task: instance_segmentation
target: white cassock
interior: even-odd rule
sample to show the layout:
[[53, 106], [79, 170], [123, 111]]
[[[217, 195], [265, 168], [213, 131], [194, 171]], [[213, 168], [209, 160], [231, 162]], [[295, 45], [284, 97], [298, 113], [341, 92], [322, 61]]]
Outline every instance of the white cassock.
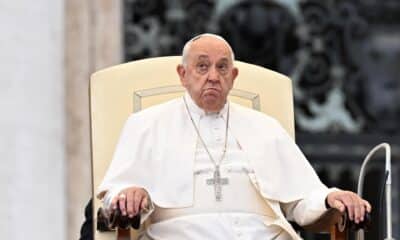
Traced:
[[211, 239], [276, 239], [280, 240], [301, 239], [286, 220], [293, 220], [302, 225], [308, 224], [320, 216], [325, 210], [325, 197], [332, 190], [323, 185], [306, 159], [292, 139], [276, 120], [264, 114], [232, 103], [226, 104], [219, 113], [207, 114], [193, 102], [186, 92], [185, 98], [194, 121], [213, 158], [219, 161], [225, 141], [225, 126], [229, 110], [229, 125], [227, 147], [227, 152], [221, 163], [221, 178], [228, 178], [226, 185], [222, 185], [222, 201], [216, 201], [214, 185], [207, 184], [207, 179], [213, 178], [214, 166], [194, 128], [182, 98], [177, 99], [152, 107], [131, 115], [125, 124], [111, 164], [102, 183], [98, 189], [99, 196], [104, 196], [105, 207], [109, 206], [111, 199], [123, 189], [132, 186], [142, 187], [148, 191], [153, 204], [152, 210], [142, 214], [142, 222], [148, 217], [151, 224], [143, 235], [143, 239], [170, 239], [179, 240], [190, 239], [194, 240]]

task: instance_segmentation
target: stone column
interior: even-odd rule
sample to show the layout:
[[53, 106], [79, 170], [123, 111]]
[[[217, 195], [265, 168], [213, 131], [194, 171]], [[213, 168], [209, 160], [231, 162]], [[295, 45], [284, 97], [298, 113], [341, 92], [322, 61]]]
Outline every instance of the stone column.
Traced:
[[90, 149], [89, 110], [89, 100], [88, 91], [90, 74], [102, 68], [120, 63], [122, 59], [122, 46], [121, 42], [122, 36], [122, 1], [98, 0], [67, 0], [66, 5], [66, 53], [65, 64], [66, 70], [65, 74], [66, 82], [66, 130], [67, 146], [66, 150], [67, 166], [67, 174], [68, 230], [68, 239], [78, 239], [80, 225], [83, 221], [84, 207], [92, 195]]
[[0, 124], [0, 187], [1, 191], [0, 216], [0, 238], [18, 240], [33, 239], [50, 240], [55, 239], [66, 240], [66, 236], [65, 165], [65, 134], [64, 127], [65, 123], [64, 98], [64, 65], [63, 60], [64, 50], [64, 0], [53, 0], [31, 1], [27, 0], [11, 1], [3, 0], [0, 4], [0, 27], [1, 31], [0, 46], [0, 107], [1, 111]]

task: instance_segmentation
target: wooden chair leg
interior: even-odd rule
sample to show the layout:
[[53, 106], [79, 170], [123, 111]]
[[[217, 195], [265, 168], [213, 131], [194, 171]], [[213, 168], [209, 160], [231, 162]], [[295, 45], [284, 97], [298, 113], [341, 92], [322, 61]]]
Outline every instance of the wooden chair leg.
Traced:
[[348, 238], [348, 230], [346, 227], [341, 233], [338, 228], [336, 224], [331, 226], [330, 237], [331, 240], [347, 240]]
[[118, 228], [117, 231], [117, 240], [131, 240], [130, 229], [126, 229]]

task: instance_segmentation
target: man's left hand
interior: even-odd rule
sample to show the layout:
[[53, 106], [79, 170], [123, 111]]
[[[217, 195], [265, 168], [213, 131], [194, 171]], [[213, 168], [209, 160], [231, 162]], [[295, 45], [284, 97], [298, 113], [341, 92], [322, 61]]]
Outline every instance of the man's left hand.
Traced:
[[344, 191], [340, 190], [329, 193], [326, 199], [329, 206], [337, 209], [341, 212], [344, 212], [347, 208], [349, 219], [355, 222], [355, 223], [359, 223], [363, 221], [366, 212], [371, 212], [371, 206], [368, 201], [361, 198], [356, 194], [349, 191]]

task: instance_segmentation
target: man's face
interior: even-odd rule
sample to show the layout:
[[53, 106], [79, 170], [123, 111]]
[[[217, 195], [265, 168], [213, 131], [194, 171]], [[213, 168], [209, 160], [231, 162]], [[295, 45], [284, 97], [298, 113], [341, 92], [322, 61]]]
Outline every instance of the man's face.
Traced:
[[230, 90], [232, 89], [234, 80], [238, 73], [237, 68], [233, 67], [230, 48], [224, 41], [212, 37], [204, 36], [192, 42], [188, 52], [185, 66], [183, 65], [178, 65], [177, 70], [182, 84], [187, 90], [197, 105], [207, 112], [218, 112], [223, 108]]

